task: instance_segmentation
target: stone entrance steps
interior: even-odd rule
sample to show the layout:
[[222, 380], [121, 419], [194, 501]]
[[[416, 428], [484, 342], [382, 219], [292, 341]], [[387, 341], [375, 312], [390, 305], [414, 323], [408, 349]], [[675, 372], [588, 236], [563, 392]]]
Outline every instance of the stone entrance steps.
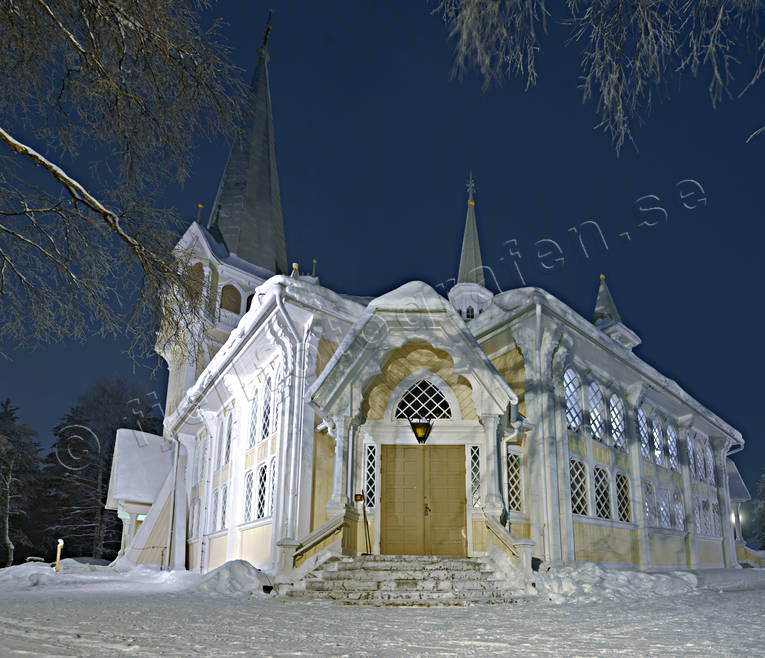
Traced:
[[286, 592], [286, 598], [293, 600], [325, 601], [343, 604], [393, 605], [464, 605], [474, 603], [511, 603], [535, 597], [522, 591], [514, 590], [496, 573], [490, 561], [485, 558], [464, 558], [452, 557], [371, 555], [352, 558], [332, 558], [305, 578], [300, 587]]

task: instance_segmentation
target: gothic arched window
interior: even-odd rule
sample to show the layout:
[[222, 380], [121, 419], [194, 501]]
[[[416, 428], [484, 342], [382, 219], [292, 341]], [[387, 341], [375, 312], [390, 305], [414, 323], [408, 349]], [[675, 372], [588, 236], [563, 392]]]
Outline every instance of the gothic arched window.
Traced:
[[426, 378], [417, 382], [406, 391], [397, 405], [394, 417], [398, 419], [418, 418], [435, 419], [452, 417], [450, 406], [446, 399], [439, 389]]
[[605, 408], [603, 395], [598, 384], [593, 382], [588, 386], [588, 399], [590, 427], [593, 438], [599, 441], [603, 441], [605, 437]]
[[271, 384], [271, 379], [270, 375], [267, 375], [264, 382], [262, 396], [261, 428], [260, 439], [263, 440], [269, 436], [271, 431], [271, 399], [272, 395]]
[[625, 448], [626, 443], [625, 438], [625, 414], [624, 405], [620, 397], [614, 394], [610, 397], [609, 406], [611, 425], [611, 433], [614, 444], [620, 448]]
[[475, 315], [473, 306], [468, 306], [466, 310], [465, 317], [468, 320], [474, 319]]
[[644, 459], [649, 460], [651, 459], [651, 449], [650, 445], [648, 421], [643, 408], [639, 408], [637, 412], [637, 418], [638, 432], [640, 440], [641, 455]]
[[563, 381], [564, 385], [565, 408], [565, 412], [568, 428], [574, 431], [578, 431], [581, 426], [582, 420], [582, 404], [581, 383], [577, 374], [571, 369], [567, 369], [564, 373]]

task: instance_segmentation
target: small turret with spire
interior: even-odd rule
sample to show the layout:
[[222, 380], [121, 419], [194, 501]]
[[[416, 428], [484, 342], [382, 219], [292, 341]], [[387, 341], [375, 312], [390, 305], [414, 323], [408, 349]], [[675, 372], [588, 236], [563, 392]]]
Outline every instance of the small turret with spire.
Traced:
[[630, 350], [641, 343], [641, 339], [631, 330], [623, 324], [622, 320], [606, 282], [605, 274], [601, 274], [599, 287], [596, 300], [593, 318], [593, 324], [625, 347]]
[[486, 288], [476, 221], [475, 208], [475, 183], [471, 170], [467, 184], [468, 197], [467, 204], [467, 211], [457, 280], [457, 284], [448, 292], [449, 299], [454, 308], [458, 310], [463, 319], [467, 321], [472, 320], [485, 310], [492, 302], [493, 294]]

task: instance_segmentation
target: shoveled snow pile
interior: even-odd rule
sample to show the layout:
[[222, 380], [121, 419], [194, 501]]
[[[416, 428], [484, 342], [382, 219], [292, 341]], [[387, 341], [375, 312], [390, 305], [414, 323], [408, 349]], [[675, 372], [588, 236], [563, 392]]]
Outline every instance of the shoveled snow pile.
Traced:
[[230, 595], [235, 594], [264, 594], [264, 586], [270, 588], [272, 583], [266, 574], [254, 567], [249, 562], [242, 560], [232, 560], [201, 577], [199, 583], [188, 588], [195, 591]]
[[612, 600], [676, 595], [696, 589], [698, 582], [697, 576], [690, 572], [647, 573], [635, 570], [618, 569], [605, 569], [593, 563], [581, 566], [557, 568], [538, 575], [537, 586], [540, 591], [542, 600], [547, 599], [554, 603], [585, 603], [608, 599]]
[[135, 568], [127, 572], [120, 572], [107, 565], [90, 564], [76, 559], [67, 559], [61, 560], [58, 574], [48, 563], [28, 563], [0, 569], [0, 591], [24, 590], [48, 588], [55, 589], [105, 589], [119, 591], [177, 591], [197, 581], [199, 576], [185, 572], [168, 572], [145, 566]]

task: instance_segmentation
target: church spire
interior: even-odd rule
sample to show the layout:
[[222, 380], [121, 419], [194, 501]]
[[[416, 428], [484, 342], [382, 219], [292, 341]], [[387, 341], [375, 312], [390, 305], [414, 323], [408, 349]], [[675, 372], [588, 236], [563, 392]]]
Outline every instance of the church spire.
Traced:
[[467, 212], [458, 274], [457, 283], [475, 283], [485, 287], [485, 283], [475, 214], [475, 203], [474, 199], [475, 183], [471, 171], [467, 186], [468, 193]]
[[641, 339], [630, 329], [624, 325], [605, 280], [605, 275], [601, 274], [599, 287], [594, 310], [593, 323], [600, 330], [625, 347], [630, 350], [641, 343]]
[[287, 274], [289, 270], [287, 260], [283, 218], [275, 151], [274, 131], [267, 65], [268, 59], [267, 43], [271, 27], [270, 12], [261, 47], [257, 50], [258, 61], [246, 99], [241, 125], [235, 138], [218, 190], [207, 226], [215, 239], [224, 243], [228, 250], [244, 260], [278, 274]]
[[593, 319], [593, 323], [596, 325], [613, 322], [621, 322], [621, 317], [616, 308], [615, 304], [605, 280], [605, 275], [600, 274], [600, 283], [596, 301]]

